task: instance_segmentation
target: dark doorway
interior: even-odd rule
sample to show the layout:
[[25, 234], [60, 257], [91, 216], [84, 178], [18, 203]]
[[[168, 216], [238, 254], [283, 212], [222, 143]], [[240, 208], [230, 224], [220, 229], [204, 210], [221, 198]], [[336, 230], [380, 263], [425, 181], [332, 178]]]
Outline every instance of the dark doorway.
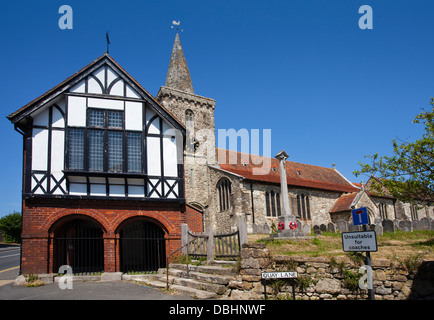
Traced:
[[163, 230], [155, 224], [147, 221], [134, 221], [125, 226], [120, 233], [120, 254], [121, 270], [122, 272], [141, 271], [156, 271], [160, 268], [165, 267], [165, 243]]
[[104, 257], [103, 232], [99, 226], [95, 223], [87, 220], [79, 219], [75, 219], [61, 226], [54, 234], [54, 260], [56, 268], [55, 273], [63, 265], [69, 265], [72, 269], [72, 273], [85, 273], [100, 272], [104, 270]]

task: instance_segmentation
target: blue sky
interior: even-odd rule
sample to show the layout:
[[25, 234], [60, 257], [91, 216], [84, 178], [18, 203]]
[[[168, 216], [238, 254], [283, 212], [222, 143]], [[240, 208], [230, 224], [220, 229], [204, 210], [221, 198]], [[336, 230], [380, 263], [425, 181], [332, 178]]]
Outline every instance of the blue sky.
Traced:
[[[434, 2], [430, 0], [289, 0], [209, 1], [205, 0], [151, 1], [99, 1], [55, 0], [0, 2], [1, 59], [3, 76], [0, 81], [0, 110], [1, 150], [0, 216], [21, 210], [22, 138], [13, 128], [6, 116], [56, 85], [104, 53], [106, 47], [105, 32], [110, 31], [110, 55], [154, 96], [164, 84], [175, 33], [170, 27], [173, 20], [180, 20], [183, 31], [180, 35], [196, 94], [216, 99], [215, 119], [217, 129], [272, 129], [272, 156], [284, 149], [290, 156], [289, 160], [327, 167], [335, 163], [338, 170], [351, 180], [358, 182], [366, 177], [354, 177], [352, 173], [369, 153], [391, 154], [391, 139], [414, 140], [422, 134], [422, 126], [410, 123], [423, 108], [429, 108], [430, 97], [434, 95], [434, 18]], [[58, 27], [59, 7], [65, 3], [73, 8], [73, 30], [62, 30]], [[369, 4], [373, 10], [373, 30], [359, 29], [359, 8]]]

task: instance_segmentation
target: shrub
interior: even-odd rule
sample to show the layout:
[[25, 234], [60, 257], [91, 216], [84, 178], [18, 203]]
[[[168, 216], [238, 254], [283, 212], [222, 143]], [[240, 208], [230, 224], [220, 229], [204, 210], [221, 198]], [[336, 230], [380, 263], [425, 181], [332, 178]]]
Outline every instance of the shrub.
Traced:
[[21, 241], [21, 214], [17, 212], [14, 212], [0, 219], [0, 228], [3, 232], [3, 234], [4, 242], [9, 243], [20, 243]]

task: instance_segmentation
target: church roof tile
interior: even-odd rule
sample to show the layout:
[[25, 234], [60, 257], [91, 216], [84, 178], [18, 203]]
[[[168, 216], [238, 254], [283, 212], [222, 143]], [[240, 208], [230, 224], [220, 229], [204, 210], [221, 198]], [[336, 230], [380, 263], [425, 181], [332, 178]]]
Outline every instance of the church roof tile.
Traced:
[[[260, 182], [280, 184], [280, 176], [279, 161], [276, 159], [222, 149], [217, 149], [217, 157], [219, 166], [224, 170], [240, 175], [246, 179]], [[285, 161], [287, 176], [287, 183], [291, 186], [318, 189], [342, 192], [355, 192], [360, 189], [351, 184], [340, 174], [334, 169], [311, 165], [289, 161]]]

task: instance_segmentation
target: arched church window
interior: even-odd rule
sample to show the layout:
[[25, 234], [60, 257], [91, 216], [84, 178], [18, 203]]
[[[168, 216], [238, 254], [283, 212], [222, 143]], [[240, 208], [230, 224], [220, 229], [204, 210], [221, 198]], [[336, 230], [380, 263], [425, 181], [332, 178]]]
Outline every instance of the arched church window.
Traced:
[[279, 192], [275, 192], [274, 190], [269, 191], [271, 192], [267, 191], [265, 195], [266, 203], [266, 208], [267, 216], [270, 217], [274, 217], [279, 216], [281, 215], [280, 196]]
[[379, 208], [380, 216], [383, 220], [386, 219], [387, 219], [387, 205], [384, 203], [379, 203]]
[[231, 184], [230, 180], [226, 178], [221, 178], [217, 185], [219, 205], [219, 211], [224, 211], [230, 209], [231, 206], [230, 202], [231, 188]]
[[303, 193], [298, 195], [297, 196], [297, 218], [299, 218], [305, 220], [311, 220], [310, 203], [309, 195], [304, 195]]

